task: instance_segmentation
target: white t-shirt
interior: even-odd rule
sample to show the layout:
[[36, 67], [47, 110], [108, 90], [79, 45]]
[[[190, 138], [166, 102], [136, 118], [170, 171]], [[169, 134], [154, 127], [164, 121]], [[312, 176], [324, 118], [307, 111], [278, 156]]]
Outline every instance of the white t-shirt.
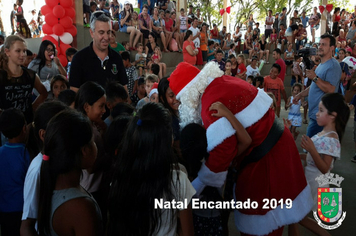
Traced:
[[[186, 174], [180, 170], [173, 170], [172, 187], [172, 191], [174, 195], [175, 200], [178, 201], [184, 201], [186, 198], [189, 204], [193, 196], [196, 192], [194, 188], [190, 182]], [[162, 215], [161, 220], [161, 226], [158, 232], [155, 232], [154, 235], [170, 236], [174, 236], [176, 235], [177, 227], [177, 220], [178, 222], [177, 216], [178, 210], [165, 210], [164, 208]], [[175, 214], [173, 222], [173, 225], [170, 225], [171, 213]], [[177, 184], [177, 173], [179, 176], [179, 184]]]
[[272, 15], [271, 17], [267, 16], [266, 18], [266, 22], [272, 23], [271, 25], [267, 25], [266, 24], [265, 29], [272, 29], [274, 21], [274, 17]]
[[250, 64], [246, 69], [247, 69], [246, 76], [246, 78], [251, 75], [255, 77], [256, 76], [259, 74], [260, 74], [260, 72], [257, 66], [256, 65], [256, 69], [253, 69]]
[[43, 156], [40, 152], [32, 161], [29, 167], [25, 178], [23, 196], [24, 194], [24, 200], [22, 220], [26, 220], [27, 218], [36, 219], [38, 218], [38, 207], [40, 187], [40, 173]]
[[[188, 29], [192, 31], [193, 35], [194, 36], [196, 36], [199, 32], [200, 34], [200, 32], [199, 28], [193, 28], [192, 26]], [[199, 37], [198, 37], [193, 40], [193, 41], [195, 45], [195, 48], [200, 48], [200, 41]]]

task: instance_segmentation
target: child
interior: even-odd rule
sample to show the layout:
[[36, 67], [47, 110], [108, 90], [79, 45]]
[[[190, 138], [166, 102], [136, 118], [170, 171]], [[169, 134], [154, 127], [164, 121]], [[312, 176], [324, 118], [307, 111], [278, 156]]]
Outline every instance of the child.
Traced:
[[[206, 132], [202, 126], [193, 123], [188, 125], [182, 130], [180, 146], [182, 151], [182, 155], [185, 160], [187, 160], [188, 177], [193, 180], [198, 176], [198, 172], [201, 166], [201, 162], [208, 158]], [[211, 210], [207, 209], [205, 210], [194, 210], [193, 215], [195, 235], [223, 235], [222, 212], [218, 210]], [[238, 151], [237, 155], [239, 155], [245, 151], [252, 141], [250, 136], [240, 123], [234, 116], [221, 102], [211, 104], [210, 109], [217, 112], [212, 114], [212, 116], [219, 117], [225, 117], [229, 121], [236, 131], [238, 147], [237, 146]], [[222, 201], [222, 197], [219, 193], [218, 189], [214, 187], [206, 187], [200, 195], [198, 196], [201, 201]]]
[[270, 44], [268, 45], [274, 45], [274, 48], [277, 48], [277, 37], [276, 28], [273, 27], [272, 32], [270, 36]]
[[135, 66], [131, 64], [130, 59], [130, 55], [128, 51], [124, 51], [126, 52], [122, 52], [121, 56], [126, 72], [126, 73], [128, 80], [127, 87], [129, 95], [130, 97], [133, 93], [133, 91], [135, 91], [137, 87], [137, 79], [139, 78], [137, 74], [137, 71]]
[[139, 71], [139, 76], [142, 76], [145, 67], [146, 55], [142, 53], [143, 51], [143, 45], [140, 43], [138, 43], [137, 46], [137, 54], [135, 56], [135, 60], [134, 65], [135, 63], [136, 67]]
[[58, 96], [58, 100], [62, 102], [71, 108], [75, 109], [74, 108], [74, 105], [76, 93], [72, 90], [68, 89], [60, 92]]
[[287, 103], [287, 99], [286, 94], [282, 80], [277, 76], [279, 75], [281, 68], [279, 64], [273, 63], [272, 68], [271, 67], [269, 76], [265, 76], [264, 79], [264, 88], [265, 92], [272, 92], [276, 98], [277, 105], [276, 110], [276, 114], [278, 118], [280, 114], [281, 102], [281, 97], [282, 95], [286, 105]]
[[[323, 174], [329, 173], [333, 168], [335, 160], [339, 160], [341, 152], [340, 148], [341, 148], [340, 142], [341, 142], [350, 113], [349, 108], [345, 102], [344, 98], [339, 93], [327, 93], [321, 98], [321, 102], [319, 104], [319, 110], [316, 115], [318, 125], [324, 127], [322, 131], [310, 138], [305, 135], [303, 135], [301, 142], [301, 147], [307, 151], [307, 154], [301, 154], [302, 159], [306, 160], [305, 173], [306, 178], [311, 190], [314, 201], [314, 205], [313, 210], [317, 210], [318, 189], [319, 185], [315, 179]], [[319, 230], [325, 231], [318, 226], [315, 221], [307, 217], [306, 217], [299, 223], [309, 228], [315, 233]], [[330, 185], [323, 185], [327, 189]], [[314, 225], [310, 226], [310, 222], [314, 222]]]
[[208, 62], [213, 60], [215, 57], [215, 50], [214, 45], [215, 47], [214, 41], [210, 40], [208, 42], [208, 49], [207, 60]]
[[183, 39], [185, 36], [185, 34], [187, 30], [188, 21], [188, 17], [185, 15], [184, 8], [182, 8], [180, 9], [180, 13], [181, 15], [179, 17], [180, 33], [183, 33]]
[[244, 80], [245, 79], [247, 70], [245, 64], [246, 66], [245, 58], [243, 54], [239, 54], [237, 57], [238, 68], [237, 71], [236, 77], [240, 78]]
[[[123, 139], [116, 164], [109, 197], [109, 215], [110, 221], [108, 225], [108, 235], [140, 235], [143, 233], [149, 235], [175, 235], [180, 222], [180, 230], [188, 235], [193, 235], [193, 227], [192, 214], [189, 207], [181, 209], [161, 209], [160, 206], [155, 205], [155, 199], [169, 200], [170, 201], [174, 199], [181, 201], [186, 199], [188, 203], [196, 192], [190, 182], [185, 173], [178, 168], [178, 164], [172, 151], [172, 141], [173, 137], [171, 125], [171, 118], [168, 111], [158, 104], [154, 103], [147, 103], [132, 119], [127, 128], [127, 134], [132, 134]], [[138, 204], [127, 204], [130, 202], [135, 202]], [[137, 227], [137, 222], [140, 222], [140, 227]]]
[[158, 83], [154, 83], [151, 90], [149, 94], [149, 100], [150, 102], [159, 103], [158, 92]]
[[292, 121], [291, 122], [291, 133], [293, 134], [294, 138], [294, 140], [296, 140], [299, 134], [299, 131], [296, 130], [296, 128], [301, 126], [302, 122], [302, 119], [300, 109], [301, 105], [303, 102], [304, 101], [300, 100], [299, 99], [298, 104], [293, 104], [293, 97], [300, 93], [302, 91], [303, 87], [303, 85], [299, 83], [295, 83], [292, 88], [292, 96], [289, 97], [287, 103], [285, 107], [287, 111], [288, 108], [290, 108], [290, 110], [288, 116], [288, 120]]
[[230, 50], [228, 51], [228, 55], [229, 57], [232, 53], [236, 58], [236, 53], [235, 49], [236, 51], [236, 46], [234, 43], [230, 45]]
[[[93, 194], [100, 207], [104, 221], [105, 223], [106, 215], [106, 210], [107, 198], [110, 185], [110, 173], [105, 171], [105, 170], [109, 169], [112, 164], [112, 160], [107, 156], [102, 136], [106, 130], [106, 125], [102, 119], [102, 117], [106, 111], [105, 107], [106, 103], [106, 97], [105, 90], [99, 84], [89, 81], [80, 86], [75, 101], [75, 109], [84, 115], [90, 120], [95, 142], [98, 150], [97, 159], [94, 166], [87, 168], [83, 168], [81, 180], [79, 184], [89, 192]], [[96, 172], [92, 173], [93, 169]]]
[[150, 74], [145, 77], [145, 83], [146, 97], [142, 98], [137, 104], [136, 109], [137, 110], [141, 109], [145, 104], [149, 102], [149, 95], [151, 90], [154, 83], [158, 83], [158, 77], [156, 75]]
[[[38, 212], [40, 193], [40, 185], [39, 187], [40, 179], [40, 174], [41, 166], [43, 158], [42, 152], [43, 146], [43, 142], [48, 123], [50, 119], [60, 112], [64, 110], [68, 109], [63, 103], [56, 101], [48, 101], [41, 104], [37, 109], [34, 115], [34, 120], [32, 124], [29, 128], [29, 142], [28, 146], [32, 151], [37, 156], [32, 160], [27, 172], [24, 184], [24, 192], [23, 194], [24, 202], [21, 228], [21, 232], [25, 235], [31, 235], [35, 232], [37, 227], [35, 228], [38, 217]], [[68, 91], [75, 92], [71, 90], [65, 90], [61, 92]]]
[[127, 103], [128, 97], [127, 93], [124, 87], [120, 84], [116, 82], [111, 82], [107, 85], [106, 90], [106, 105], [110, 112], [110, 114], [104, 121], [108, 128], [114, 118], [111, 113], [112, 113], [113, 108], [116, 107], [117, 104], [122, 103]]
[[132, 106], [136, 107], [138, 102], [142, 99], [147, 96], [145, 88], [145, 84], [144, 77], [140, 77], [137, 81], [138, 81], [137, 85], [137, 89], [131, 97], [130, 96], [131, 104]]
[[247, 78], [247, 82], [250, 84], [253, 84], [254, 76], [253, 75], [249, 75]]
[[126, 51], [130, 51], [130, 46], [128, 41], [123, 41], [122, 44], [124, 47]]
[[253, 85], [257, 88], [263, 89], [264, 85], [264, 78], [261, 76], [256, 76], [253, 80]]
[[160, 62], [162, 57], [162, 54], [159, 46], [156, 46], [154, 50], [154, 53], [151, 58], [153, 64], [150, 65], [152, 66], [154, 64], [162, 65], [162, 71], [160, 70], [158, 77], [161, 79], [166, 73], [166, 64]]
[[259, 68], [257, 67], [257, 63], [258, 59], [255, 55], [253, 58], [252, 56], [252, 60], [250, 65], [248, 67], [247, 65], [246, 71], [246, 75], [247, 77], [251, 75], [254, 77], [257, 76], [261, 75], [260, 74]]
[[74, 56], [77, 52], [77, 49], [72, 47], [70, 48], [68, 48], [65, 53], [66, 53], [66, 57], [68, 62], [67, 67], [67, 79], [69, 79], [70, 70], [71, 62]]
[[152, 64], [150, 69], [149, 74], [153, 74], [157, 76], [159, 79], [158, 75], [159, 77], [160, 67], [158, 64]]
[[30, 157], [25, 145], [26, 141], [27, 133], [25, 117], [20, 110], [14, 108], [10, 108], [3, 111], [0, 116], [0, 132], [9, 140], [4, 145], [0, 147], [0, 208], [0, 215], [1, 235], [19, 235], [24, 201], [23, 194], [25, 176], [30, 163]]
[[293, 63], [293, 69], [292, 67], [293, 73], [296, 79], [294, 80], [298, 83], [301, 83], [302, 81], [303, 76], [303, 72], [300, 66], [300, 62], [301, 63], [303, 58], [297, 55], [295, 55], [294, 58], [295, 59]]
[[59, 74], [57, 75], [55, 75], [51, 80], [50, 86], [51, 90], [52, 94], [53, 92], [53, 97], [54, 99], [58, 99], [58, 97], [61, 91], [69, 89], [69, 83], [63, 75]]
[[[100, 213], [100, 209], [97, 203], [91, 195], [79, 184], [81, 177], [82, 169], [91, 169], [96, 161], [97, 149], [93, 137], [93, 132], [92, 127], [88, 119], [78, 112], [72, 110], [68, 110], [59, 113], [49, 121], [44, 140], [43, 159], [41, 170], [40, 193], [40, 203], [38, 225], [38, 229], [41, 236], [47, 233], [54, 235], [69, 235], [75, 232], [87, 232], [84, 234], [94, 234], [99, 235], [103, 233], [102, 219]], [[80, 224], [76, 223], [79, 217], [81, 221], [86, 223]]]
[[225, 75], [229, 75], [232, 76], [232, 72], [231, 71], [232, 65], [231, 60], [227, 60], [225, 64], [225, 70], [224, 68], [225, 72]]
[[219, 67], [223, 72], [225, 67], [225, 63], [222, 59], [224, 55], [223, 51], [220, 49], [219, 49], [216, 51], [215, 58], [213, 61], [217, 62], [219, 65]]

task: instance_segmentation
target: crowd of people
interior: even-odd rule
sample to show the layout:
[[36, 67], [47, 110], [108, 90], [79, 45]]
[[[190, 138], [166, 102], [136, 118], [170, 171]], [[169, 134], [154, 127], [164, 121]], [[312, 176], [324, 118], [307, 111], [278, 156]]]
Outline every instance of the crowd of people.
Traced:
[[[199, 10], [190, 5], [187, 13], [182, 9], [178, 12], [173, 0], [139, 1], [140, 14], [136, 13], [129, 1], [122, 4], [115, 0], [109, 4], [105, 1], [83, 1], [84, 19], [93, 40], [88, 46], [80, 50], [69, 48], [66, 52], [68, 66], [64, 67], [57, 56], [56, 45], [47, 40], [42, 41], [38, 53], [28, 51], [20, 19], [13, 24], [13, 35], [4, 38], [0, 53], [0, 228], [2, 236], [15, 235], [227, 235], [230, 210], [208, 209], [192, 209], [191, 200], [196, 197], [202, 201], [244, 201], [250, 199], [259, 203], [257, 209], [235, 209], [235, 225], [243, 235], [281, 235], [286, 225], [298, 235], [298, 223], [319, 235], [328, 235], [327, 231], [319, 227], [307, 214], [317, 206], [317, 176], [330, 172], [340, 157], [340, 145], [351, 110], [356, 106], [356, 95], [349, 105], [344, 100], [345, 91], [352, 89], [351, 78], [356, 69], [343, 60], [348, 56], [356, 58], [356, 12], [349, 14], [336, 8], [325, 34], [315, 43], [315, 33], [320, 27], [320, 15], [315, 7], [309, 18], [304, 10], [299, 17], [297, 9], [288, 22], [285, 7], [279, 15], [269, 10], [264, 23], [265, 33], [261, 31], [252, 13], [245, 23], [247, 30], [243, 36], [239, 23], [234, 33], [229, 33], [224, 26], [221, 31], [214, 24], [211, 30]], [[162, 60], [163, 52], [176, 51], [183, 54], [183, 61], [168, 77], [166, 64]], [[292, 209], [262, 209], [264, 198], [273, 199], [291, 199]], [[308, 124], [307, 134], [302, 137], [301, 146], [306, 152], [299, 155], [295, 141], [299, 134], [298, 128], [303, 123]], [[161, 209], [153, 206], [160, 198], [169, 203], [187, 201], [186, 206]], [[290, 65], [292, 96], [287, 98], [284, 79]], [[116, 31], [130, 34], [130, 40], [122, 43], [116, 42]], [[308, 45], [318, 51], [306, 61], [302, 54]], [[283, 98], [286, 111], [290, 109], [288, 119], [283, 122], [279, 119]], [[270, 61], [270, 53], [273, 59], [268, 76], [262, 76], [260, 69]], [[22, 0], [18, 0], [13, 12], [14, 16], [20, 16]], [[306, 35], [307, 26], [312, 30], [311, 38]], [[28, 25], [40, 24], [35, 18]], [[300, 111], [304, 107], [304, 120]], [[304, 170], [301, 159], [306, 163]]]

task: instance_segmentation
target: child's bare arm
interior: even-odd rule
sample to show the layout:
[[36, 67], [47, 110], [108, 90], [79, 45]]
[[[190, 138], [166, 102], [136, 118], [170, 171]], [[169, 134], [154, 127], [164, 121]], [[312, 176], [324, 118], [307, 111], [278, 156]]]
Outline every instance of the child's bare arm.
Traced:
[[248, 148], [252, 141], [251, 137], [250, 136], [245, 129], [233, 114], [230, 110], [228, 110], [226, 106], [220, 102], [215, 102], [210, 106], [209, 110], [216, 110], [217, 112], [212, 114], [212, 116], [221, 117], [225, 117], [231, 124], [236, 131], [237, 140], [238, 144], [238, 151], [237, 156], [241, 154], [243, 152]]
[[285, 103], [285, 107], [286, 111], [292, 104], [291, 103], [291, 97], [289, 97], [286, 104]]

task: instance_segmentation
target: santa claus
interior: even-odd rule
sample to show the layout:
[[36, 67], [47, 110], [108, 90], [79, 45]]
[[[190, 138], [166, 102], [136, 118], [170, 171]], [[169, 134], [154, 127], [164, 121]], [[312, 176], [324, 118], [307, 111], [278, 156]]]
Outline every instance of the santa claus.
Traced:
[[[192, 182], [199, 195], [205, 186], [222, 187], [226, 178], [228, 168], [232, 162], [239, 173], [235, 185], [234, 196], [236, 201], [256, 201], [258, 205], [257, 209], [245, 209], [235, 210], [235, 224], [241, 233], [255, 235], [263, 235], [267, 234], [282, 235], [283, 226], [298, 222], [306, 216], [311, 210], [313, 203], [310, 190], [305, 178], [299, 154], [293, 138], [290, 132], [279, 119], [275, 117], [274, 111], [270, 108], [272, 100], [264, 91], [256, 88], [244, 81], [235, 77], [224, 75], [215, 62], [208, 63], [201, 71], [187, 63], [181, 62], [169, 78], [171, 90], [175, 93], [177, 98], [181, 103], [179, 110], [181, 128], [190, 123], [202, 123], [206, 129], [208, 145], [209, 158], [202, 166], [197, 178]], [[237, 150], [237, 140], [234, 129], [226, 118], [215, 117], [211, 115], [215, 111], [210, 111], [209, 107], [216, 101], [223, 103], [235, 116], [251, 136], [252, 142], [249, 148], [236, 158]]]

